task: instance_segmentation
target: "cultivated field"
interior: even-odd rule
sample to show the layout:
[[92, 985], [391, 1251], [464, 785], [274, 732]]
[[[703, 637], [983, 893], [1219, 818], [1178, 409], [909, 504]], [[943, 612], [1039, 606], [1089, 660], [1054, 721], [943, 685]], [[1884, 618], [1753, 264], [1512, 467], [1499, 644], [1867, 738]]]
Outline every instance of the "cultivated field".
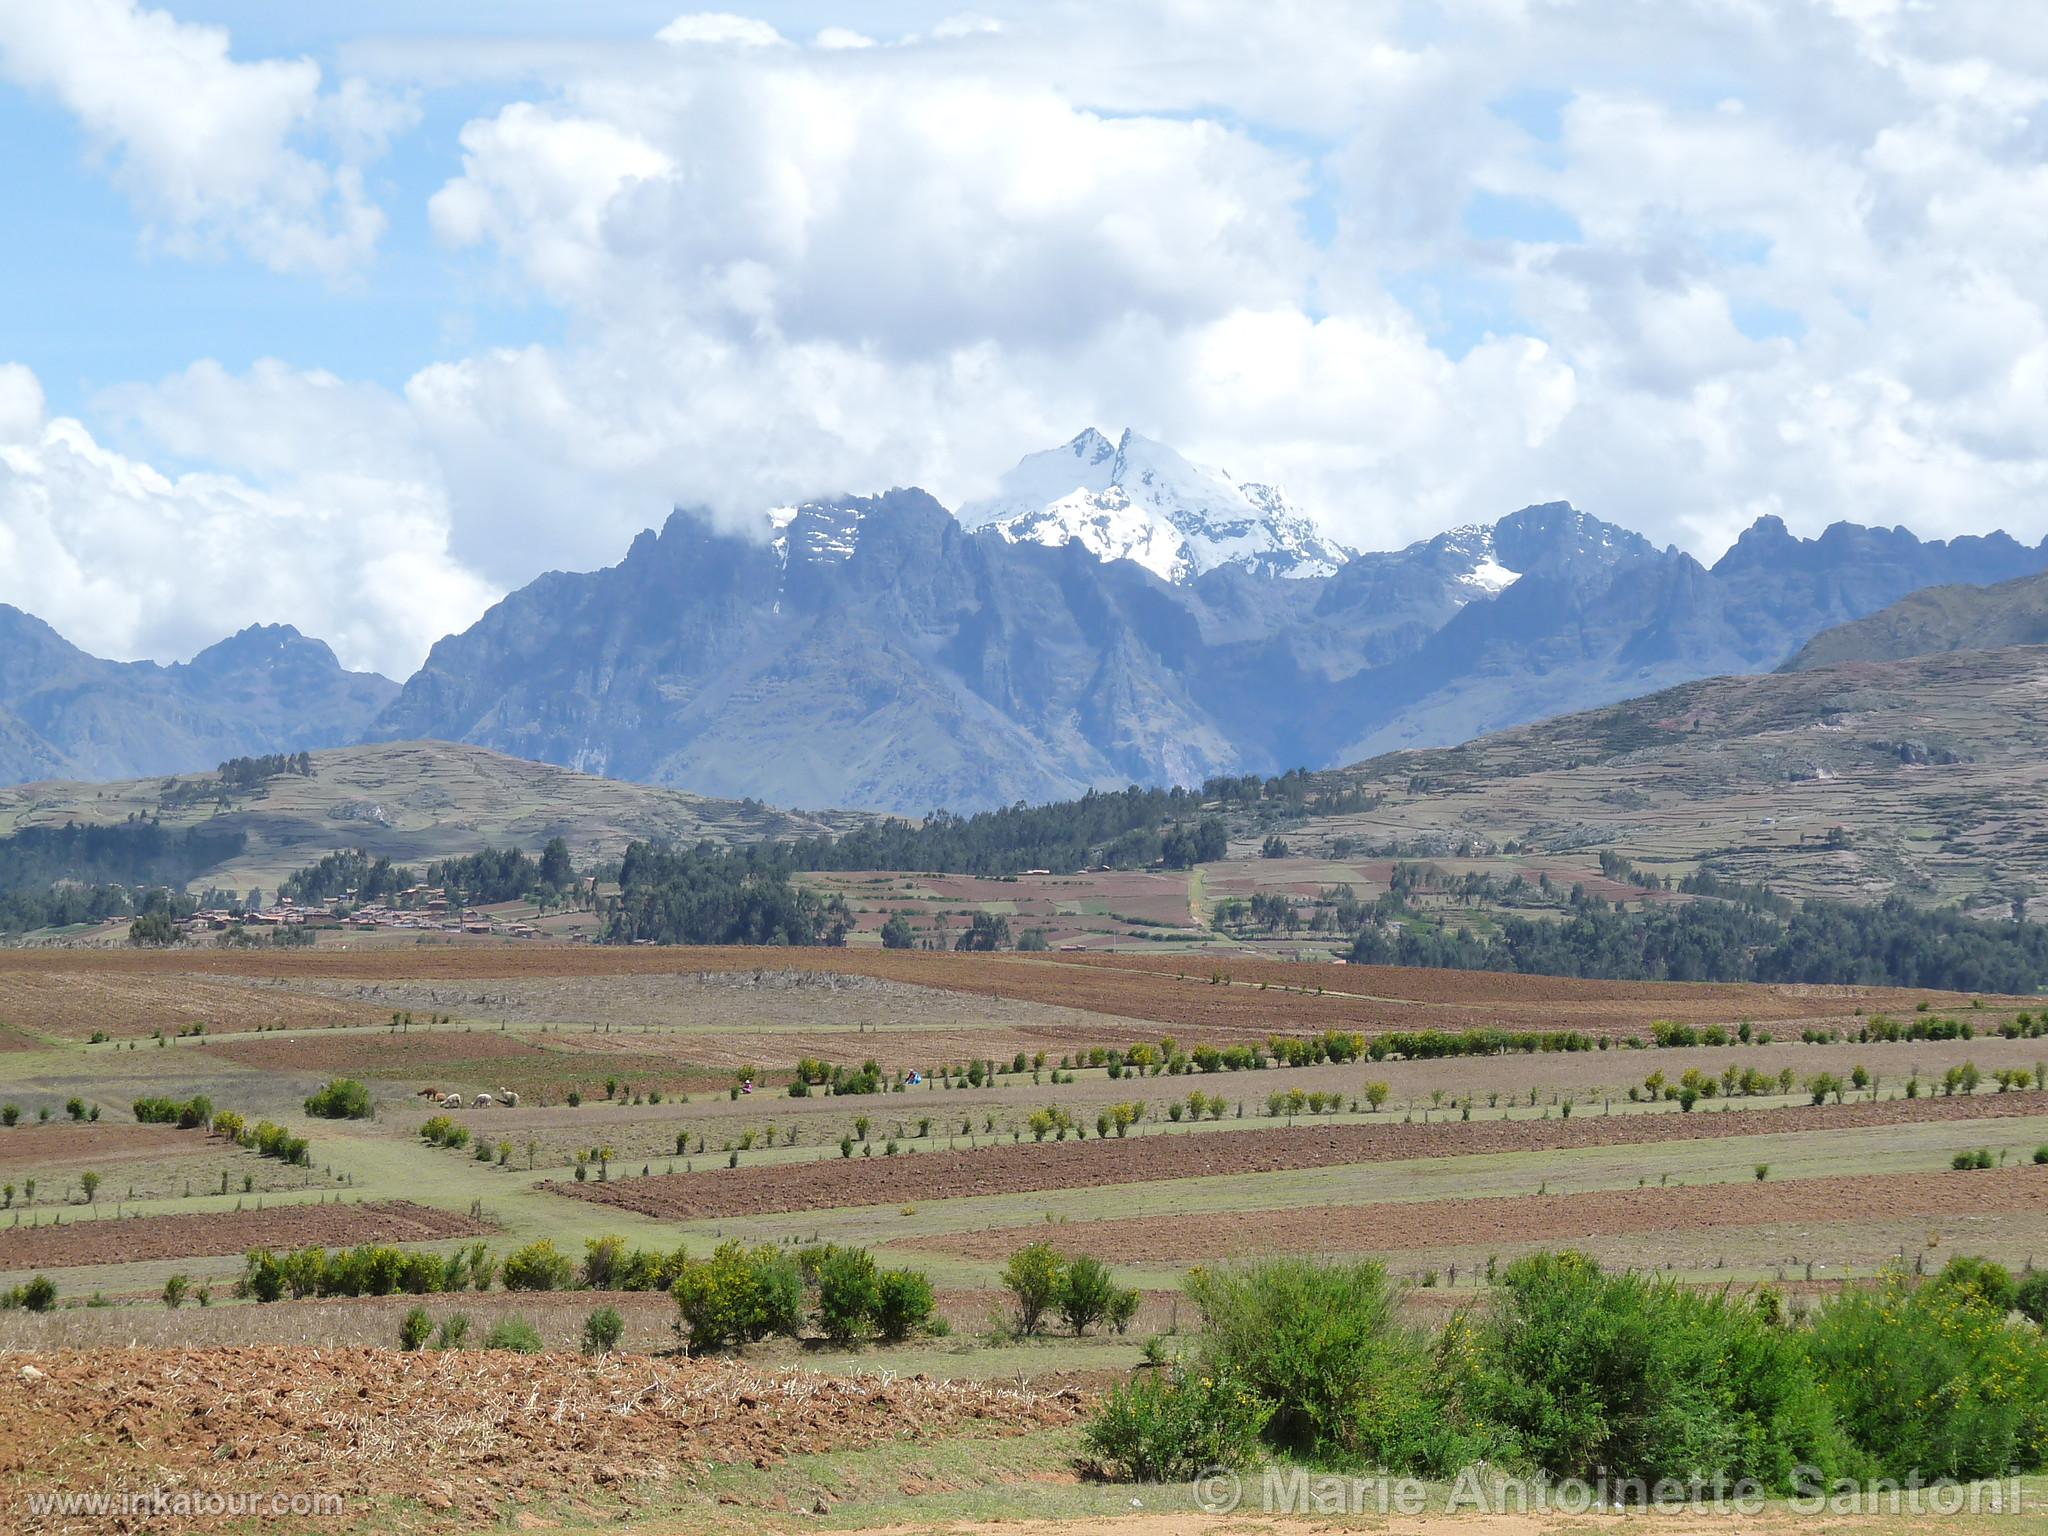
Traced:
[[[1562, 1246], [1712, 1290], [1772, 1286], [1803, 1308], [1892, 1267], [1926, 1274], [1964, 1253], [2023, 1269], [2048, 1260], [2048, 1103], [2030, 1000], [1839, 988], [1641, 985], [1348, 967], [1243, 955], [602, 949], [531, 943], [260, 952], [0, 951], [0, 1109], [0, 1292], [48, 1277], [56, 1307], [0, 1311], [0, 1492], [7, 1530], [99, 1528], [25, 1511], [36, 1489], [285, 1487], [333, 1491], [345, 1507], [304, 1529], [590, 1526], [628, 1519], [649, 1530], [947, 1527], [1028, 1515], [1077, 1532], [1124, 1516], [1198, 1529], [1185, 1487], [1127, 1487], [1085, 1479], [1079, 1426], [1108, 1385], [1190, 1342], [1189, 1269], [1278, 1252], [1382, 1259], [1418, 1327], [1486, 1306], [1498, 1265]], [[236, 1295], [248, 1250], [386, 1244], [459, 1277], [477, 1244], [497, 1261], [543, 1238], [580, 1266], [590, 1241], [614, 1235], [632, 1248], [703, 1259], [728, 1240], [789, 1255], [832, 1242], [928, 1275], [943, 1328], [896, 1343], [772, 1338], [699, 1362], [680, 1353], [677, 1300], [659, 1289], [511, 1291], [435, 1280], [425, 1294]], [[1002, 1274], [1010, 1255], [1035, 1241], [1102, 1259], [1141, 1296], [1129, 1325], [1017, 1338]], [[1364, 1037], [1482, 1029], [1582, 1036], [1576, 1050], [1231, 1064], [1203, 1052], [1354, 1030]], [[203, 1125], [137, 1123], [133, 1100], [192, 1098], [306, 1141], [303, 1158], [267, 1156]], [[336, 1076], [367, 1084], [372, 1118], [317, 1118], [301, 1102]], [[856, 1074], [874, 1060], [873, 1092], [790, 1094], [803, 1057]], [[607, 1304], [620, 1314], [616, 1351], [578, 1357], [586, 1317]], [[412, 1308], [465, 1348], [397, 1350]], [[494, 1327], [531, 1323], [542, 1355], [481, 1348]], [[1879, 1015], [1952, 1038], [1858, 1040]], [[1123, 895], [1161, 923], [1185, 877], [1178, 890]], [[1654, 1044], [1658, 1021], [1693, 1026], [1695, 1044]], [[202, 1515], [160, 1528], [275, 1529]], [[983, 881], [932, 895], [992, 901]], [[454, 1134], [431, 1146], [420, 1128], [439, 1115]]]

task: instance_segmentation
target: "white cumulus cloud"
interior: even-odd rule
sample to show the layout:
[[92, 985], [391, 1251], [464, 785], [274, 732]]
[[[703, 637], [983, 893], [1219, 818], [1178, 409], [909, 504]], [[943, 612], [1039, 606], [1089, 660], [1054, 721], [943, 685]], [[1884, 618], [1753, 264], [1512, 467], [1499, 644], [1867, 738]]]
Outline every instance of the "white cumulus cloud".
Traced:
[[310, 59], [236, 60], [225, 29], [188, 23], [132, 0], [0, 0], [0, 77], [51, 94], [73, 113], [115, 181], [142, 214], [152, 235], [173, 252], [189, 254], [232, 243], [272, 269], [340, 273], [366, 258], [386, 227], [386, 217], [364, 191], [362, 169], [414, 115], [412, 106], [351, 80], [324, 92], [320, 67]]

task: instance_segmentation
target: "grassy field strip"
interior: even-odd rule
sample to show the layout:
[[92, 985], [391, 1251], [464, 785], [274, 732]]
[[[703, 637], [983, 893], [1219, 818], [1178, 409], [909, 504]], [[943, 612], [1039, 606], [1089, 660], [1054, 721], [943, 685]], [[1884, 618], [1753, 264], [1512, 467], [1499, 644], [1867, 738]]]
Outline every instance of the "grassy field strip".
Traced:
[[[1389, 1107], [1375, 1113], [1369, 1110], [1272, 1119], [1261, 1114], [1198, 1123], [1150, 1119], [1131, 1129], [1128, 1140], [1165, 1136], [1205, 1136], [1292, 1128], [1387, 1127], [1402, 1125], [1407, 1111]], [[826, 1100], [847, 1117], [866, 1113], [875, 1122], [867, 1140], [879, 1158], [896, 1121], [903, 1120], [913, 1129], [921, 1112], [930, 1113], [940, 1128], [945, 1124], [945, 1109], [986, 1111], [992, 1101], [952, 1105], [947, 1098], [930, 1107], [918, 1095], [878, 1095]], [[1555, 1108], [1510, 1106], [1497, 1109], [1475, 1106], [1466, 1122], [1453, 1110], [1417, 1107], [1412, 1123], [1443, 1126], [1455, 1123], [1564, 1123]], [[842, 1157], [836, 1138], [829, 1137], [769, 1148], [758, 1145], [741, 1155], [743, 1166], [778, 1166], [831, 1161]], [[962, 1137], [935, 1129], [932, 1137], [905, 1136], [898, 1155], [911, 1156], [934, 1151], [1016, 1145], [1018, 1140], [1003, 1132]], [[802, 1111], [792, 1106], [818, 1102], [759, 1096], [750, 1101], [757, 1108], [742, 1123], [737, 1116], [719, 1115], [720, 1120], [732, 1119], [731, 1134], [772, 1122], [785, 1127], [794, 1119], [823, 1114], [822, 1110]], [[1695, 1115], [1739, 1114], [1806, 1106], [1810, 1100], [1802, 1093], [1717, 1101], [1716, 1107], [1695, 1109]], [[1575, 1118], [1595, 1120], [1605, 1117], [1677, 1116], [1683, 1113], [1677, 1103], [1632, 1103], [1622, 1098], [1600, 1108], [1586, 1107]], [[695, 1105], [679, 1106], [675, 1124], [705, 1130], [707, 1151], [689, 1154], [698, 1171], [716, 1167], [723, 1155], [717, 1146], [725, 1131], [706, 1127], [688, 1116]], [[1226, 1076], [1214, 1078], [1129, 1080], [1132, 1098], [1148, 1097], [1149, 1086], [1163, 1081], [1228, 1083]], [[1043, 1098], [1009, 1101], [1021, 1115], [1043, 1102], [1055, 1102], [1049, 1093]], [[667, 1163], [685, 1161], [665, 1155], [638, 1160], [665, 1172]], [[593, 1117], [589, 1139], [592, 1145], [603, 1141], [603, 1122]], [[524, 1135], [507, 1130], [517, 1146], [523, 1146]], [[1269, 1074], [1275, 1082], [1285, 1081], [1284, 1071]], [[647, 1118], [647, 1106], [640, 1107], [640, 1118]], [[2041, 1114], [2048, 1117], [2048, 1099]], [[585, 1110], [601, 1108], [586, 1102]]]
[[[1981, 1125], [1950, 1121], [1872, 1129], [1783, 1133], [1725, 1140], [1483, 1154], [1169, 1180], [1083, 1189], [1051, 1190], [928, 1201], [903, 1208], [837, 1208], [683, 1223], [676, 1229], [692, 1237], [716, 1232], [761, 1241], [814, 1230], [827, 1240], [887, 1243], [891, 1239], [1169, 1212], [1195, 1218], [1207, 1211], [1280, 1210], [1328, 1204], [1366, 1204], [1530, 1195], [1542, 1184], [1559, 1193], [1635, 1187], [1637, 1180], [1691, 1184], [1753, 1181], [1755, 1163], [1770, 1162], [1774, 1177], [1818, 1177], [1830, 1174], [1923, 1171], [1946, 1167], [1951, 1152], [1983, 1144]], [[2000, 1123], [2014, 1145], [2048, 1139], [2048, 1115]]]

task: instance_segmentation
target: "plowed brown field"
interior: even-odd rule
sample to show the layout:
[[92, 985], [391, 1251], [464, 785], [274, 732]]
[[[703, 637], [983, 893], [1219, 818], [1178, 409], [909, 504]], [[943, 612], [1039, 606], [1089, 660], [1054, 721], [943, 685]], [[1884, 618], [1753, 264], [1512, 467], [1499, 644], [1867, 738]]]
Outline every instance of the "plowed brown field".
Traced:
[[1011, 1145], [875, 1158], [758, 1166], [577, 1184], [549, 1180], [542, 1188], [663, 1219], [697, 1219], [977, 1196], [1475, 1154], [1652, 1143], [1970, 1119], [2002, 1119], [2042, 1114], [2044, 1102], [2034, 1094], [2002, 1094], [1990, 1097], [1900, 1100], [1690, 1114], [1670, 1113], [1588, 1116], [1565, 1120], [1509, 1120], [1157, 1133], [1119, 1140]]
[[[1125, 1218], [1061, 1224], [1060, 1248], [1119, 1262], [1178, 1262], [1249, 1256], [1269, 1252], [1379, 1252], [1432, 1246], [1578, 1242], [1588, 1238], [1806, 1220], [1843, 1221], [1979, 1214], [2048, 1214], [2048, 1169], [2020, 1166], [1994, 1170], [1661, 1187], [1548, 1195], [1310, 1207], [1271, 1212], [1208, 1212], [1197, 1222], [1175, 1216]], [[980, 1259], [1001, 1258], [1045, 1236], [1043, 1224], [906, 1240], [897, 1246]]]
[[[1169, 1026], [1185, 1040], [1258, 1038], [1275, 1031], [1412, 1028], [1575, 1028], [1613, 1033], [1642, 1032], [1652, 1020], [1735, 1021], [1852, 1020], [1856, 1011], [1906, 1013], [1923, 998], [1938, 1008], [1966, 1007], [1969, 1000], [1938, 993], [1823, 987], [1608, 982], [1385, 967], [1351, 967], [1206, 956], [1171, 962], [1150, 956], [971, 955], [918, 951], [799, 949], [778, 951], [767, 965], [759, 948], [633, 949], [534, 945], [350, 950], [248, 956], [225, 952], [104, 952], [0, 951], [0, 1010], [16, 995], [42, 999], [37, 1011], [17, 1010], [25, 1023], [61, 1015], [66, 1033], [89, 1026], [90, 1008], [52, 1001], [77, 976], [89, 976], [138, 1020], [162, 1011], [188, 985], [199, 990], [180, 1010], [200, 1017], [213, 1006], [272, 1019], [300, 1005], [287, 1001], [292, 979], [516, 979], [776, 969], [862, 974], [922, 987], [1017, 999]], [[287, 990], [250, 989], [238, 1009], [228, 1007], [212, 978], [276, 979]], [[1230, 974], [1232, 985], [1210, 985], [1211, 972]], [[167, 977], [202, 978], [164, 988]]]
[[[159, 1028], [174, 1036], [191, 1025], [203, 1023], [209, 1033], [233, 1033], [278, 1026], [298, 1028], [374, 1024], [381, 1018], [377, 1009], [355, 1003], [213, 979], [178, 964], [166, 967], [117, 963], [135, 958], [160, 961], [186, 958], [170, 954], [141, 957], [72, 951], [51, 952], [0, 950], [0, 1017], [26, 1030], [60, 1038], [82, 1040], [102, 1030], [119, 1039], [147, 1036]], [[262, 962], [244, 962], [246, 975], [267, 975]]]
[[224, 1042], [207, 1048], [221, 1059], [264, 1070], [300, 1072], [350, 1071], [367, 1075], [434, 1073], [437, 1064], [456, 1059], [477, 1062], [509, 1061], [546, 1055], [546, 1048], [520, 1036], [488, 1031], [425, 1030], [397, 1033], [253, 1037]]
[[[359, 1529], [371, 1501], [407, 1497], [423, 1503], [435, 1528], [520, 1523], [516, 1510], [596, 1491], [634, 1503], [641, 1484], [654, 1492], [710, 1463], [766, 1466], [791, 1456], [962, 1433], [1011, 1434], [1072, 1422], [1085, 1406], [1078, 1391], [1036, 1392], [995, 1384], [760, 1371], [735, 1363], [478, 1351], [309, 1350], [261, 1347], [211, 1350], [95, 1350], [6, 1356], [0, 1404], [0, 1525], [22, 1532], [122, 1528], [114, 1523], [32, 1514], [23, 1493], [68, 1490], [326, 1493], [343, 1496], [346, 1513], [327, 1520], [293, 1517], [290, 1529]], [[151, 1531], [226, 1522], [149, 1517]]]
[[0, 1271], [134, 1262], [144, 1260], [238, 1254], [260, 1246], [278, 1250], [315, 1245], [330, 1247], [367, 1242], [415, 1242], [480, 1235], [495, 1229], [456, 1212], [401, 1201], [278, 1205], [266, 1210], [92, 1219], [0, 1230]]
[[201, 1133], [158, 1124], [62, 1121], [45, 1124], [24, 1125], [0, 1131], [0, 1169], [27, 1169], [87, 1162], [117, 1162], [167, 1157], [189, 1152], [207, 1139]]

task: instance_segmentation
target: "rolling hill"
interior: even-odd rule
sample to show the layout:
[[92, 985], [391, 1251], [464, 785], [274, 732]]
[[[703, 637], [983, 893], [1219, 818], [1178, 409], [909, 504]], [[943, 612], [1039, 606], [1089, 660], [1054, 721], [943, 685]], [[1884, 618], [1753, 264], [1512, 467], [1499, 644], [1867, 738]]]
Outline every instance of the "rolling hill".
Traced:
[[1866, 617], [1822, 632], [1793, 655], [1780, 670], [1797, 671], [1849, 661], [1889, 660], [1961, 650], [2048, 644], [2048, 574], [2037, 574], [1988, 586], [1946, 585], [1917, 591]]
[[1684, 874], [1703, 867], [1729, 879], [1767, 882], [1787, 893], [1871, 901], [1896, 892], [1916, 901], [2009, 912], [2016, 900], [2048, 913], [2048, 647], [2006, 647], [1879, 662], [1854, 661], [1767, 676], [1712, 678], [1494, 734], [1451, 749], [1397, 752], [1315, 777], [1317, 794], [1344, 791], [1378, 797], [1373, 809], [1313, 818], [1293, 839], [1311, 849], [1328, 849], [1340, 839], [1413, 857], [1515, 862], [1523, 850], [1609, 849], [1648, 874]]
[[0, 789], [0, 834], [26, 827], [118, 823], [133, 815], [158, 818], [166, 827], [200, 826], [247, 835], [245, 852], [196, 880], [245, 892], [253, 885], [273, 893], [285, 876], [336, 849], [359, 848], [409, 864], [513, 844], [533, 851], [557, 834], [567, 839], [578, 865], [619, 854], [632, 839], [747, 841], [842, 831], [866, 819], [853, 813], [792, 814], [749, 801], [723, 800], [585, 775], [472, 747], [435, 742], [409, 742], [332, 749], [311, 754], [312, 775], [280, 774], [245, 792], [226, 785], [216, 772], [108, 783], [45, 782]]

